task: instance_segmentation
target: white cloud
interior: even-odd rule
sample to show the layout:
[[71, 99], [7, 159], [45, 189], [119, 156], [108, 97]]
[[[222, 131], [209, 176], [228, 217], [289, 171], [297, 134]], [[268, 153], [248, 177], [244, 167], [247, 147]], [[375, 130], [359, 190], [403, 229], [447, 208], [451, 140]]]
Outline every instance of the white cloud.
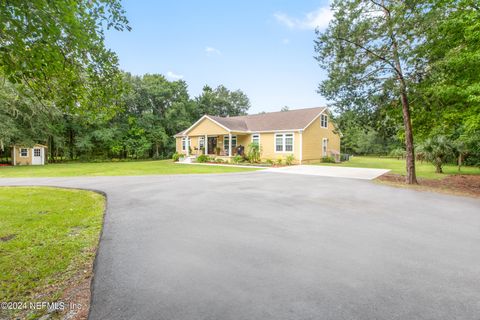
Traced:
[[328, 25], [329, 21], [333, 18], [333, 14], [328, 5], [327, 7], [321, 7], [313, 11], [306, 13], [301, 19], [290, 16], [284, 13], [280, 12], [275, 13], [274, 16], [278, 22], [292, 29], [316, 29], [314, 28], [325, 29]]
[[167, 72], [167, 77], [173, 80], [178, 80], [183, 79], [184, 76], [179, 74], [175, 74], [174, 72], [170, 71]]
[[296, 22], [291, 18], [285, 14], [283, 13], [278, 12], [274, 14], [274, 16], [278, 22], [279, 22], [290, 28], [294, 28], [296, 24]]
[[217, 55], [221, 55], [221, 54], [220, 50], [217, 49], [213, 47], [207, 46], [205, 49], [206, 54], [209, 56]]

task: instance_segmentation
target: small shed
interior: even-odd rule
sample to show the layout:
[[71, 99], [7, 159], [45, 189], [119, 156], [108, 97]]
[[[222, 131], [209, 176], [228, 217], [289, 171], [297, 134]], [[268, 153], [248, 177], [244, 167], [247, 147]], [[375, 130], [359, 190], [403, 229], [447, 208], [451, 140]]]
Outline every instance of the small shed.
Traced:
[[11, 157], [13, 165], [43, 165], [46, 163], [47, 151], [47, 146], [39, 144], [36, 144], [32, 147], [28, 147], [16, 145], [12, 146], [12, 157]]

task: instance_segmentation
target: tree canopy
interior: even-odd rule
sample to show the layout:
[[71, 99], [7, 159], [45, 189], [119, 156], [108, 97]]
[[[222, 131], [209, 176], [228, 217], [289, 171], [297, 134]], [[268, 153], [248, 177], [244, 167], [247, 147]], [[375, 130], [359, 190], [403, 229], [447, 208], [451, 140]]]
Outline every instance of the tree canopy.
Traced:
[[0, 0], [0, 71], [11, 84], [23, 84], [39, 102], [50, 101], [47, 107], [71, 111], [75, 109], [82, 111], [91, 110], [110, 106], [121, 88], [119, 80], [118, 60], [116, 54], [104, 46], [104, 30], [111, 28], [119, 30], [129, 30], [128, 22], [125, 16], [119, 0], [81, 0], [77, 1], [45, 0], [14, 1]]
[[232, 116], [245, 115], [250, 107], [250, 102], [248, 97], [240, 90], [232, 91], [228, 90], [225, 86], [221, 85], [214, 89], [208, 86], [204, 86], [202, 93], [196, 100], [198, 105], [197, 114], [199, 116], [206, 114], [220, 116]]
[[[407, 182], [415, 184], [414, 163], [415, 146], [436, 135], [443, 135], [451, 141], [461, 140], [472, 162], [479, 163], [478, 141], [479, 131], [479, 91], [480, 63], [479, 37], [480, 31], [478, 6], [474, 0], [444, 0], [440, 1], [420, 0], [409, 1], [383, 0], [338, 0], [331, 3], [334, 17], [326, 31], [317, 33], [315, 44], [316, 57], [321, 67], [328, 71], [328, 78], [320, 83], [319, 92], [331, 101], [337, 113], [337, 123], [344, 136], [344, 146], [349, 152], [387, 154], [391, 152], [397, 153], [402, 139], [407, 160]], [[413, 139], [414, 132], [418, 139], [416, 144]]]
[[249, 109], [249, 98], [240, 90], [232, 91], [221, 85], [219, 90], [208, 91], [207, 95], [214, 101], [207, 104], [205, 91], [196, 98], [190, 98], [186, 81], [169, 81], [161, 74], [147, 74], [143, 76], [135, 76], [124, 72], [121, 79], [124, 87], [121, 94], [117, 99], [116, 113], [111, 117], [101, 116], [102, 112], [96, 112], [94, 117], [82, 113], [62, 111], [46, 108], [34, 98], [22, 94], [19, 90], [23, 86], [4, 81], [4, 85], [0, 87], [0, 103], [5, 107], [0, 110], [0, 142], [5, 146], [16, 144], [30, 145], [36, 143], [48, 144], [51, 161], [58, 159], [81, 159], [86, 160], [120, 158], [167, 158], [175, 151], [175, 144], [173, 135], [187, 128], [206, 112], [228, 116], [243, 114]]

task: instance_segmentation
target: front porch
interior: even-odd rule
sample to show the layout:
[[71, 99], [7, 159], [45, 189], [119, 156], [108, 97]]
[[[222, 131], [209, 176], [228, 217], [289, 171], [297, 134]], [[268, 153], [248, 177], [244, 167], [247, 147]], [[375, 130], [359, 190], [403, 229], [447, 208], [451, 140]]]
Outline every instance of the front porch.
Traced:
[[239, 154], [243, 154], [245, 149], [248, 144], [248, 134], [228, 133], [230, 134], [202, 135], [193, 136], [187, 135], [182, 138], [182, 151], [187, 157], [194, 156], [198, 156], [204, 154], [230, 162], [231, 158]]

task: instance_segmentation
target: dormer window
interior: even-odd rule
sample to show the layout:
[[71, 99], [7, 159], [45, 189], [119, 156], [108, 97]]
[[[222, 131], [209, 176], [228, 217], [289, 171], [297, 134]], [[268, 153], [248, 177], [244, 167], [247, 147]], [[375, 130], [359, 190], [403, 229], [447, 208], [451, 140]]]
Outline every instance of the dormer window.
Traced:
[[324, 128], [328, 128], [328, 116], [325, 114], [321, 114], [320, 121], [321, 127]]

